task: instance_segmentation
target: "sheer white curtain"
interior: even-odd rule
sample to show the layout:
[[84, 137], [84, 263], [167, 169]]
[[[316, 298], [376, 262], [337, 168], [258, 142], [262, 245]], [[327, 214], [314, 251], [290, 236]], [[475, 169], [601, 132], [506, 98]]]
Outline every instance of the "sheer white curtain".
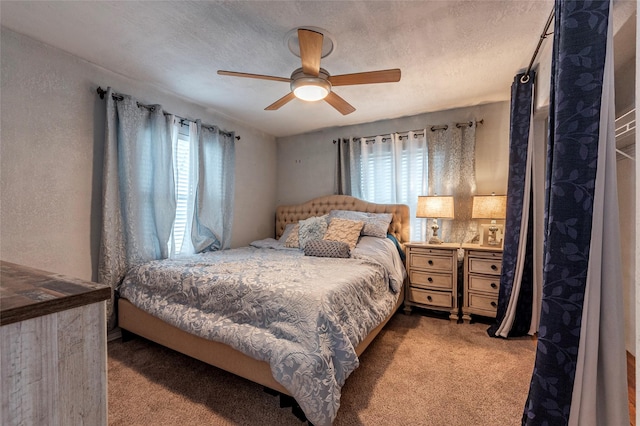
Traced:
[[427, 129], [428, 145], [428, 162], [429, 166], [428, 183], [428, 193], [420, 195], [454, 195], [455, 220], [443, 220], [441, 226], [441, 234], [443, 241], [452, 242], [470, 242], [478, 233], [477, 221], [472, 220], [472, 201], [476, 191], [475, 166], [475, 139], [476, 123], [472, 122], [468, 124], [450, 123], [442, 128]]
[[[411, 212], [416, 212], [417, 199], [419, 195], [425, 195], [427, 188], [427, 150], [425, 130], [377, 136], [369, 138], [355, 138], [348, 141], [349, 148], [343, 150], [349, 157], [351, 195], [374, 203], [397, 203], [409, 205]], [[422, 241], [425, 237], [426, 224], [423, 219], [415, 218], [414, 213], [411, 218], [411, 239], [415, 241]]]
[[409, 206], [411, 212], [411, 241], [425, 241], [428, 225], [425, 219], [415, 217], [418, 195], [454, 195], [455, 205], [455, 220], [442, 220], [441, 224], [443, 240], [449, 242], [469, 242], [477, 233], [477, 223], [471, 219], [472, 198], [476, 191], [475, 168], [475, 122], [465, 123], [452, 123], [441, 127], [363, 138], [355, 138], [339, 141], [338, 155], [337, 192], [353, 196], [375, 203], [401, 203]]

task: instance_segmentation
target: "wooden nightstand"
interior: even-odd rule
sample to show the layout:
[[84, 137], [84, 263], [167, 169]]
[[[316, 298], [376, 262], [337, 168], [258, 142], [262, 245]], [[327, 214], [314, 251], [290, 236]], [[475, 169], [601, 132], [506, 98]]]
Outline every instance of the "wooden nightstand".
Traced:
[[457, 320], [459, 314], [457, 280], [457, 252], [460, 247], [460, 243], [445, 243], [438, 245], [432, 245], [424, 243], [406, 243], [407, 253], [407, 269], [408, 277], [405, 295], [405, 313], [410, 314], [413, 306], [434, 310], [447, 311], [451, 320]]
[[482, 246], [475, 244], [463, 244], [462, 247], [465, 251], [464, 260], [464, 275], [462, 319], [469, 321], [471, 320], [471, 314], [480, 315], [487, 317], [495, 318], [497, 313], [498, 299], [502, 261], [502, 247], [495, 248]]

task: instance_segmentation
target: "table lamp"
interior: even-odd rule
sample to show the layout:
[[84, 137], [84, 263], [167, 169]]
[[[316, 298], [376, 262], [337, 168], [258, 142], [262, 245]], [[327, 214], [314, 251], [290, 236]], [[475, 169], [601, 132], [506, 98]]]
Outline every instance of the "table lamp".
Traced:
[[438, 223], [438, 219], [454, 219], [454, 200], [453, 196], [419, 196], [418, 199], [416, 217], [421, 218], [432, 218], [433, 220], [431, 227], [433, 234], [428, 241], [429, 244], [442, 244], [442, 239], [441, 241], [437, 234], [439, 228]]
[[506, 203], [507, 197], [503, 195], [494, 195], [478, 196], [473, 196], [472, 215], [472, 219], [490, 219], [491, 222], [488, 228], [489, 232], [488, 240], [486, 245], [493, 246], [497, 246], [501, 244], [501, 241], [498, 241], [496, 237], [496, 232], [500, 229], [496, 222], [497, 219], [502, 219], [506, 218]]

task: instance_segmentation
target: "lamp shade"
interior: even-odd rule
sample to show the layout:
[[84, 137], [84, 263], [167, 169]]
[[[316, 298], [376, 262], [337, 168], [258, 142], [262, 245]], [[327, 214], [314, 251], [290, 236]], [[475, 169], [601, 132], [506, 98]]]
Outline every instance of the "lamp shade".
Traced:
[[421, 218], [454, 218], [454, 198], [451, 196], [419, 196], [418, 199], [416, 217]]
[[477, 219], [504, 219], [506, 216], [506, 203], [507, 197], [503, 195], [490, 195], [486, 196], [474, 196], [472, 210], [472, 218]]

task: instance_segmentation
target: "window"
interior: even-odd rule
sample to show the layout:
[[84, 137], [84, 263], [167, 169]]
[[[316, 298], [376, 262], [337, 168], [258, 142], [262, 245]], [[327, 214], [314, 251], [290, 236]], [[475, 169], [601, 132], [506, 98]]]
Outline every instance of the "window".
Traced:
[[174, 124], [172, 139], [176, 210], [171, 237], [169, 241], [169, 257], [190, 255], [199, 252], [229, 248], [230, 244], [233, 201], [235, 151], [232, 133], [221, 132], [216, 126], [203, 126], [198, 122], [189, 122], [188, 128], [182, 124], [186, 119]]
[[360, 167], [361, 179], [361, 192], [364, 199], [374, 202], [387, 204], [396, 202], [393, 153], [391, 149], [391, 144], [378, 141], [376, 142], [371, 141], [367, 144], [380, 143], [380, 147], [372, 147], [363, 151], [363, 156]]
[[187, 210], [189, 195], [189, 140], [179, 136], [176, 143], [175, 152], [175, 160], [174, 164], [175, 170], [176, 198], [176, 214], [174, 222], [174, 236], [176, 243], [175, 249], [177, 254], [181, 252], [182, 244], [187, 224]]
[[421, 241], [425, 239], [426, 221], [415, 217], [418, 195], [427, 195], [427, 148], [424, 134], [410, 132], [405, 135], [391, 135], [361, 141], [361, 152], [359, 164], [360, 180], [359, 185], [360, 197], [368, 201], [378, 203], [397, 203], [406, 204], [410, 207], [411, 221], [411, 241]]
[[193, 254], [193, 249], [192, 244], [190, 244], [191, 236], [191, 222], [193, 217], [194, 187], [192, 180], [194, 174], [192, 169], [194, 163], [190, 137], [189, 127], [176, 123], [178, 136], [173, 138], [173, 156], [176, 210], [171, 239], [169, 243], [173, 248], [170, 252], [172, 256]]

